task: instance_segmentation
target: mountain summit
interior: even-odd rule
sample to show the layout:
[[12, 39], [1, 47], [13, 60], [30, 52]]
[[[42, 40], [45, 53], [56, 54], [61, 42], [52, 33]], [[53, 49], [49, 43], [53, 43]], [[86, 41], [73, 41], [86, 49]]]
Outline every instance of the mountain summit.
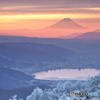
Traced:
[[69, 38], [70, 37], [76, 36], [76, 33], [79, 33], [77, 34], [81, 33], [86, 32], [87, 29], [74, 21], [72, 19], [68, 18], [65, 18], [61, 20], [52, 25], [45, 28], [37, 31], [33, 33], [37, 33], [35, 35], [35, 37], [45, 37], [54, 38], [62, 36], [65, 36]]
[[86, 28], [78, 24], [69, 18], [63, 18], [65, 19], [61, 20], [53, 25], [52, 25], [47, 28], [61, 28], [69, 30], [69, 29], [73, 30], [72, 29], [76, 30], [77, 28], [79, 32], [81, 28], [81, 30], [87, 29]]
[[65, 19], [61, 20], [62, 21], [73, 21], [69, 18], [63, 18]]
[[75, 37], [81, 34], [82, 33], [88, 32], [89, 30], [76, 22], [73, 20], [69, 18], [65, 18], [59, 21], [54, 23], [54, 24], [42, 29], [36, 30], [19, 29], [15, 30], [0, 30], [0, 34], [3, 35], [14, 35], [12, 34], [16, 35], [16, 34], [20, 36], [36, 37], [47, 38], [58, 38], [62, 37], [71, 38]]

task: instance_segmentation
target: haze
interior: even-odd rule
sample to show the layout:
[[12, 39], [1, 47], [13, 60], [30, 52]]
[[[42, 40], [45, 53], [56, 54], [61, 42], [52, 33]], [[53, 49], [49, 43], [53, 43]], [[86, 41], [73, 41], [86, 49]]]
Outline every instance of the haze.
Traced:
[[[0, 33], [1, 35], [5, 35], [5, 34], [2, 33], [7, 30], [7, 31], [10, 30], [6, 35], [17, 35], [28, 36], [34, 36], [31, 34], [27, 34], [32, 32], [31, 31], [31, 30], [35, 30], [44, 28], [56, 23], [60, 20], [64, 19], [65, 18], [70, 18], [74, 20], [76, 22], [85, 27], [86, 27], [91, 30], [99, 29], [100, 27], [100, 1], [98, 0], [52, 0], [54, 1], [46, 0], [10, 0], [0, 0]], [[22, 30], [25, 33], [20, 34], [17, 33], [19, 32], [21, 33]], [[16, 30], [20, 30], [17, 32], [16, 31]]]

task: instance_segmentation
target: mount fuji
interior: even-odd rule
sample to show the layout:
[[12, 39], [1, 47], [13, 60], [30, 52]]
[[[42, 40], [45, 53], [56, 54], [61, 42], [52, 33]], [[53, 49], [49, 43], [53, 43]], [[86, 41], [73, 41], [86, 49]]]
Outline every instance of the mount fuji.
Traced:
[[71, 36], [76, 35], [77, 32], [77, 34], [80, 33], [87, 32], [87, 28], [84, 27], [78, 24], [69, 18], [63, 18], [65, 19], [61, 20], [54, 24], [43, 29], [38, 30], [33, 33], [37, 33], [33, 35], [35, 35], [35, 37], [39, 36], [37, 37], [51, 37], [52, 38], [53, 37], [54, 38], [62, 36], [66, 36], [71, 37], [70, 35], [73, 35]]
[[42, 29], [36, 30], [23, 29], [9, 30], [0, 30], [0, 34], [3, 35], [12, 35], [17, 36], [15, 35], [19, 36], [34, 37], [49, 38], [56, 38], [63, 37], [70, 38], [75, 37], [81, 34], [82, 33], [88, 32], [88, 29], [77, 23], [71, 19], [69, 18], [65, 18], [57, 22], [52, 25]]
[[81, 30], [85, 29], [86, 29], [86, 28], [78, 24], [69, 18], [66, 18], [60, 21], [55, 24], [48, 27], [46, 28], [57, 28], [70, 29], [70, 28], [73, 29], [83, 29]]

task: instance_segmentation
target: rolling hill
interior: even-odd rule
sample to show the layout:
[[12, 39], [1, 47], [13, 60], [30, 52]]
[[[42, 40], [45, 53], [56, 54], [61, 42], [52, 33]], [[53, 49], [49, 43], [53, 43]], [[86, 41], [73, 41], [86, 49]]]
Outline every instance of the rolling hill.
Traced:
[[[47, 70], [45, 69], [50, 67], [47, 66], [46, 65], [46, 63], [51, 63], [67, 61], [66, 59], [68, 59], [70, 57], [75, 55], [75, 52], [74, 52], [70, 50], [65, 49], [65, 48], [50, 44], [33, 43], [27, 42], [28, 43], [24, 42], [21, 42], [17, 43], [0, 43], [0, 67], [4, 67], [17, 69], [25, 71], [26, 70], [28, 72], [28, 68], [32, 69], [29, 72], [32, 71], [34, 72], [42, 70]], [[45, 65], [46, 67], [44, 67]], [[53, 66], [49, 66], [51, 67]]]
[[95, 31], [83, 33], [83, 34], [78, 36], [78, 37], [75, 38], [79, 39], [96, 39], [94, 40], [100, 39], [100, 30], [95, 30]]
[[26, 74], [22, 72], [17, 71], [12, 69], [6, 68], [0, 68], [0, 89], [12, 89], [24, 87], [28, 87], [29, 86], [28, 81], [30, 81], [34, 78], [33, 77]]

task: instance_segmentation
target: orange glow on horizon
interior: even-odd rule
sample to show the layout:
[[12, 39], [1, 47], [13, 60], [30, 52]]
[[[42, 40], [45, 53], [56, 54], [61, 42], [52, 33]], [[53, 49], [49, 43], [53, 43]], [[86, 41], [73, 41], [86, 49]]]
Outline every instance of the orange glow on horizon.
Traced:
[[23, 20], [27, 19], [25, 20], [30, 19], [57, 19], [70, 18], [77, 19], [81, 19], [85, 18], [83, 19], [90, 18], [100, 18], [100, 15], [98, 14], [93, 15], [95, 14], [26, 14], [24, 15], [0, 15], [0, 22], [6, 22], [4, 23], [9, 22], [17, 22], [22, 19]]
[[[44, 28], [56, 23], [57, 22], [62, 19], [67, 18], [71, 18], [71, 19], [76, 21], [76, 23], [78, 19], [78, 23], [82, 25], [83, 26], [84, 26], [93, 30], [97, 28], [99, 28], [100, 28], [100, 24], [96, 22], [99, 22], [95, 20], [100, 18], [100, 14], [86, 14], [88, 13], [84, 14], [76, 13], [77, 14], [73, 13], [74, 14], [70, 13], [66, 13], [68, 14], [25, 14], [21, 15], [23, 14], [13, 15], [0, 15], [0, 30], [4, 30], [2, 31], [0, 31], [0, 34], [12, 35], [25, 36], [33, 36], [33, 35], [29, 33], [34, 33], [33, 30], [40, 29]], [[57, 36], [57, 31], [55, 35], [53, 32], [52, 36], [53, 35]], [[92, 19], [94, 19], [92, 23], [91, 25], [91, 18]], [[47, 35], [49, 38], [50, 33]], [[83, 18], [84, 20], [82, 23]], [[70, 32], [70, 30], [67, 31]], [[87, 21], [89, 21], [90, 19], [90, 22]], [[65, 33], [64, 31], [63, 33]], [[8, 30], [10, 31], [7, 31]], [[42, 35], [41, 36], [42, 38]]]

